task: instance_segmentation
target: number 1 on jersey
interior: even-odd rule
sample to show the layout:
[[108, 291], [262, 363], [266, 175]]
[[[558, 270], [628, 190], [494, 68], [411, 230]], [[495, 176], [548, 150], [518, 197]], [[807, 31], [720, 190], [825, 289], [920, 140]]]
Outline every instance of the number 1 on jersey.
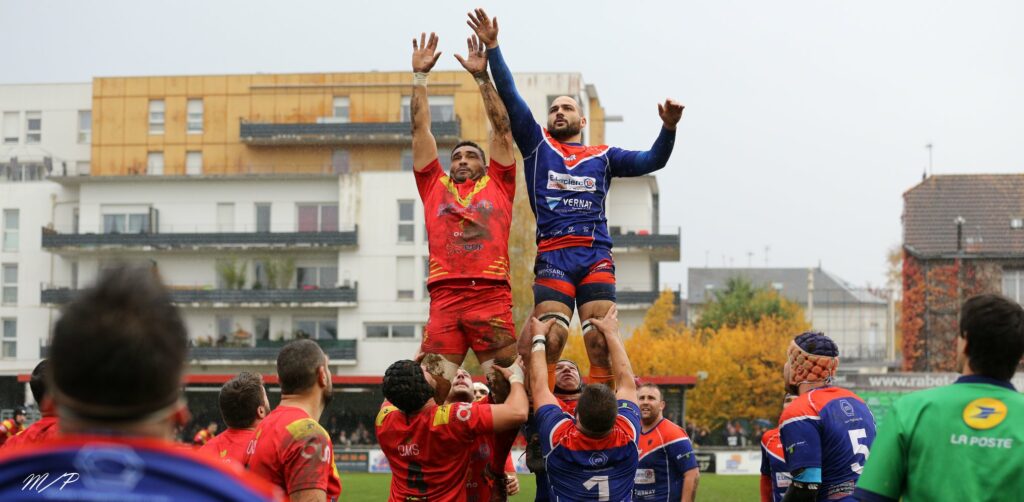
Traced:
[[598, 502], [605, 502], [609, 501], [610, 495], [608, 476], [593, 476], [583, 483], [583, 487], [588, 491], [596, 487], [598, 488]]

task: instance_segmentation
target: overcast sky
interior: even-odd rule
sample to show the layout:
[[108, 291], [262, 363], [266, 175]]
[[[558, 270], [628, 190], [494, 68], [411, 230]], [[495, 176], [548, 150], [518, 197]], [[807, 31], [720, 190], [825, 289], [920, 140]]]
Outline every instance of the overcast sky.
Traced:
[[659, 130], [656, 102], [670, 96], [687, 104], [672, 160], [659, 174], [662, 224], [682, 227], [682, 263], [662, 266], [662, 282], [685, 285], [685, 268], [706, 266], [811, 266], [819, 264], [855, 285], [883, 283], [886, 250], [901, 241], [902, 192], [918, 183], [929, 160], [925, 144], [934, 143], [934, 173], [1024, 172], [1024, 1], [702, 1], [469, 2], [459, 1], [376, 2], [308, 1], [0, 1], [7, 50], [0, 64], [0, 83], [89, 81], [93, 76], [275, 72], [408, 70], [410, 37], [421, 31], [438, 31], [445, 54], [437, 69], [461, 69], [450, 54], [464, 49], [466, 10], [481, 4], [500, 19], [502, 48], [512, 71], [578, 71], [596, 87], [608, 114], [624, 116], [624, 122], [608, 125], [607, 142], [626, 148], [647, 148]]

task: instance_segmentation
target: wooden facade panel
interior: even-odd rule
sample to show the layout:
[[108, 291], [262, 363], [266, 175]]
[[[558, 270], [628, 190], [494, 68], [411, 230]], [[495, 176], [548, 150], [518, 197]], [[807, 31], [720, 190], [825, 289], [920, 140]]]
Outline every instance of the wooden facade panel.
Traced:
[[204, 120], [203, 129], [203, 134], [199, 136], [204, 144], [222, 143], [226, 141], [228, 127], [226, 122], [227, 114], [227, 106], [228, 98], [224, 95], [208, 95], [204, 98], [203, 105]]
[[186, 109], [187, 98], [183, 95], [176, 95], [165, 97], [165, 121], [164, 140], [169, 143], [174, 144], [181, 144], [185, 142], [186, 128], [186, 118], [187, 114]]
[[122, 113], [117, 117], [117, 121], [124, 126], [124, 132], [120, 143], [130, 145], [146, 145], [149, 139], [148, 109], [150, 100], [146, 97], [142, 96], [124, 98], [124, 105]]

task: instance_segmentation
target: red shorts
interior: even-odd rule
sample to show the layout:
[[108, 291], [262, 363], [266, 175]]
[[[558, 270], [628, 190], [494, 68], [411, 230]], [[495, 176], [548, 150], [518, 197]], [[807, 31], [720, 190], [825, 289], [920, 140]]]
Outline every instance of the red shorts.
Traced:
[[430, 308], [429, 319], [423, 334], [422, 351], [426, 353], [464, 355], [469, 347], [476, 353], [496, 350], [515, 344], [515, 331], [512, 313], [512, 296], [510, 287], [506, 282], [481, 280], [473, 281], [468, 280], [435, 285], [430, 288]]

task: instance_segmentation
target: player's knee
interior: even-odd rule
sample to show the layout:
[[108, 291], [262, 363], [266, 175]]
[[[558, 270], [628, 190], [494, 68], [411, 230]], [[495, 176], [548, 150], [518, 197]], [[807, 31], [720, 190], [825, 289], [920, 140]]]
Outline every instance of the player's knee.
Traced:
[[438, 354], [427, 354], [424, 358], [422, 363], [427, 372], [437, 378], [441, 378], [450, 384], [455, 378], [459, 369], [459, 365]]
[[582, 323], [585, 348], [591, 361], [602, 361], [608, 358], [608, 351], [606, 338], [588, 319]]

